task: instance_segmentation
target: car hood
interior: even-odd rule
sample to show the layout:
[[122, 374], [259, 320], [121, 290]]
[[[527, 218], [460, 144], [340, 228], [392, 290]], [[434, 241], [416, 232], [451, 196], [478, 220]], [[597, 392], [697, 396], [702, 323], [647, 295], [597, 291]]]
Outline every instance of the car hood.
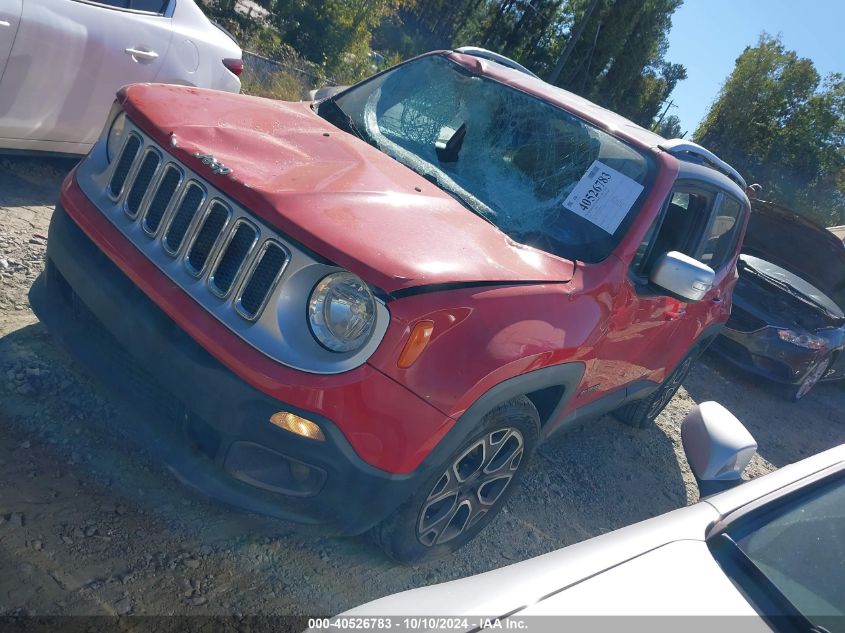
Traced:
[[807, 218], [799, 215], [786, 208], [770, 202], [755, 200], [752, 204], [752, 210], [742, 247], [742, 253], [754, 256], [772, 263], [808, 281], [835, 301], [841, 308], [845, 309], [845, 244], [829, 231]]
[[704, 540], [680, 540], [659, 547], [545, 598], [516, 613], [520, 617], [565, 615], [573, 616], [757, 616], [756, 612], [721, 568]]
[[[568, 591], [621, 565], [629, 564], [652, 551], [682, 541], [692, 541], [706, 549], [704, 538], [707, 527], [719, 518], [719, 514], [708, 503], [698, 503], [634, 525], [528, 560], [478, 575], [428, 587], [407, 591], [373, 601], [349, 611], [344, 615], [452, 615], [495, 617], [522, 611], [531, 604], [538, 608], [546, 598]], [[623, 590], [636, 596], [639, 587], [646, 593], [644, 583], [634, 583]], [[684, 567], [676, 562], [673, 575], [676, 583]], [[601, 593], [604, 600], [610, 603], [617, 592]], [[664, 571], [672, 563], [666, 562]], [[693, 576], [693, 570], [685, 570]]]
[[[416, 286], [482, 282], [566, 282], [573, 277], [574, 263], [516, 242], [424, 178], [363, 141], [339, 129], [317, 116], [306, 102], [290, 103], [187, 87], [137, 83], [121, 90], [117, 97], [132, 120], [188, 166], [207, 178], [211, 183], [294, 240], [332, 262], [355, 273], [388, 293]], [[211, 155], [231, 170], [229, 175], [215, 174], [194, 155]]]
[[705, 539], [707, 532], [720, 520], [758, 500], [824, 472], [832, 473], [845, 461], [845, 448], [843, 444], [709, 497], [697, 503], [537, 557], [474, 576], [394, 594], [359, 606], [341, 615], [366, 616], [464, 616], [493, 617], [547, 615], [638, 615], [702, 614], [717, 615], [750, 614], [754, 612], [713, 558]]
[[[453, 617], [456, 624], [464, 625], [457, 616], [466, 616], [469, 629], [481, 618], [507, 617], [510, 613], [517, 619], [540, 616], [753, 616], [757, 613], [717, 563], [700, 534], [698, 538], [682, 538], [653, 548], [587, 577], [562, 586], [555, 584], [541, 585], [533, 596], [520, 595], [516, 600], [511, 599], [511, 592], [521, 594], [523, 586], [533, 581], [532, 572], [545, 577], [546, 569], [524, 570], [520, 577], [490, 572], [489, 582], [480, 582], [486, 575], [475, 577], [474, 586], [458, 581], [384, 598], [344, 614], [348, 616], [395, 617], [436, 615]], [[566, 564], [583, 564], [575, 557], [557, 559], [555, 582], [559, 583], [567, 578]]]

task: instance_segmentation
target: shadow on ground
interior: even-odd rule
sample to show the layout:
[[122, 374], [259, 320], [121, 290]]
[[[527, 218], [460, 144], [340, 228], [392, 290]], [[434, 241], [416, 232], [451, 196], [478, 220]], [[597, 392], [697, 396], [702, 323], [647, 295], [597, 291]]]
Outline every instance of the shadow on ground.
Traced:
[[[579, 426], [544, 443], [507, 508], [478, 538], [449, 559], [411, 567], [391, 562], [364, 537], [335, 537], [323, 528], [304, 527], [239, 512], [201, 497], [177, 483], [134, 427], [146, 422], [80, 374], [39, 323], [0, 337], [0, 402], [0, 483], [3, 512], [21, 512], [26, 536], [20, 551], [8, 550], [11, 541], [3, 543], [5, 558], [30, 569], [34, 584], [52, 573], [63, 574], [61, 597], [45, 604], [46, 594], [8, 586], [25, 603], [52, 612], [102, 613], [101, 604], [121, 601], [108, 578], [128, 576], [135, 579], [133, 613], [193, 612], [296, 613], [334, 613], [386, 594], [486, 571], [568, 545], [687, 504], [687, 493], [671, 439], [658, 427], [636, 432], [607, 417]], [[54, 554], [41, 565], [26, 545], [35, 539]], [[182, 588], [197, 575], [189, 565], [199, 565], [205, 579]]]
[[79, 159], [32, 157], [0, 154], [0, 207], [31, 206], [51, 206], [56, 203], [63, 178], [77, 163]]
[[694, 372], [684, 384], [685, 388], [696, 401], [715, 400], [723, 404], [739, 418], [757, 440], [759, 454], [771, 464], [780, 467], [845, 442], [845, 392], [839, 383], [821, 383], [796, 404], [787, 400], [778, 385], [740, 371], [711, 351], [703, 357], [701, 365], [710, 371]]

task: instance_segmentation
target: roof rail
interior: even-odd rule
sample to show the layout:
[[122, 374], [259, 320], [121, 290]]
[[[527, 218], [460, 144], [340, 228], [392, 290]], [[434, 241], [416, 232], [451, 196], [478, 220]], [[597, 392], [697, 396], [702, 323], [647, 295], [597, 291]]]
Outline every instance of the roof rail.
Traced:
[[678, 138], [663, 142], [658, 145], [659, 148], [684, 161], [684, 154], [700, 159], [709, 166], [724, 174], [736, 182], [743, 190], [747, 188], [746, 182], [737, 170], [719, 158], [709, 150], [693, 142]]
[[500, 54], [483, 48], [470, 46], [466, 46], [454, 49], [456, 52], [493, 61], [504, 66], [523, 73], [535, 78], [539, 78], [538, 76], [517, 62]]

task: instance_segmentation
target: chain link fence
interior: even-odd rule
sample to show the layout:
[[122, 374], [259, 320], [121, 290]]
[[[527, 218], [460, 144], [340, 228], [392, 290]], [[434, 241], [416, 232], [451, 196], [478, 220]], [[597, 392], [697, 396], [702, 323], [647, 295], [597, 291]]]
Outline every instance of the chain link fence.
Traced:
[[242, 77], [242, 91], [246, 94], [286, 100], [297, 100], [310, 98], [312, 92], [323, 87], [337, 85], [336, 81], [322, 73], [319, 68], [304, 60], [278, 61], [244, 50], [243, 54], [244, 70]]

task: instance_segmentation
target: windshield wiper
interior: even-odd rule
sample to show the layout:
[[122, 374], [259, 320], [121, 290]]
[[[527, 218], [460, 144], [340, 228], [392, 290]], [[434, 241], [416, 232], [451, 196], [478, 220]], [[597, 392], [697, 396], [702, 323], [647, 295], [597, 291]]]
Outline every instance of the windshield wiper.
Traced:
[[469, 210], [483, 219], [492, 225], [498, 227], [486, 214], [476, 207], [470, 199], [459, 192], [439, 179], [433, 174], [429, 172], [424, 173], [418, 172], [424, 178], [444, 191], [454, 198]]
[[818, 309], [822, 309], [827, 314], [829, 314], [828, 309], [813, 297], [805, 294], [795, 288], [789, 283], [760, 271], [753, 266], [743, 262], [744, 268], [749, 270], [756, 276], [781, 289], [797, 299]]

